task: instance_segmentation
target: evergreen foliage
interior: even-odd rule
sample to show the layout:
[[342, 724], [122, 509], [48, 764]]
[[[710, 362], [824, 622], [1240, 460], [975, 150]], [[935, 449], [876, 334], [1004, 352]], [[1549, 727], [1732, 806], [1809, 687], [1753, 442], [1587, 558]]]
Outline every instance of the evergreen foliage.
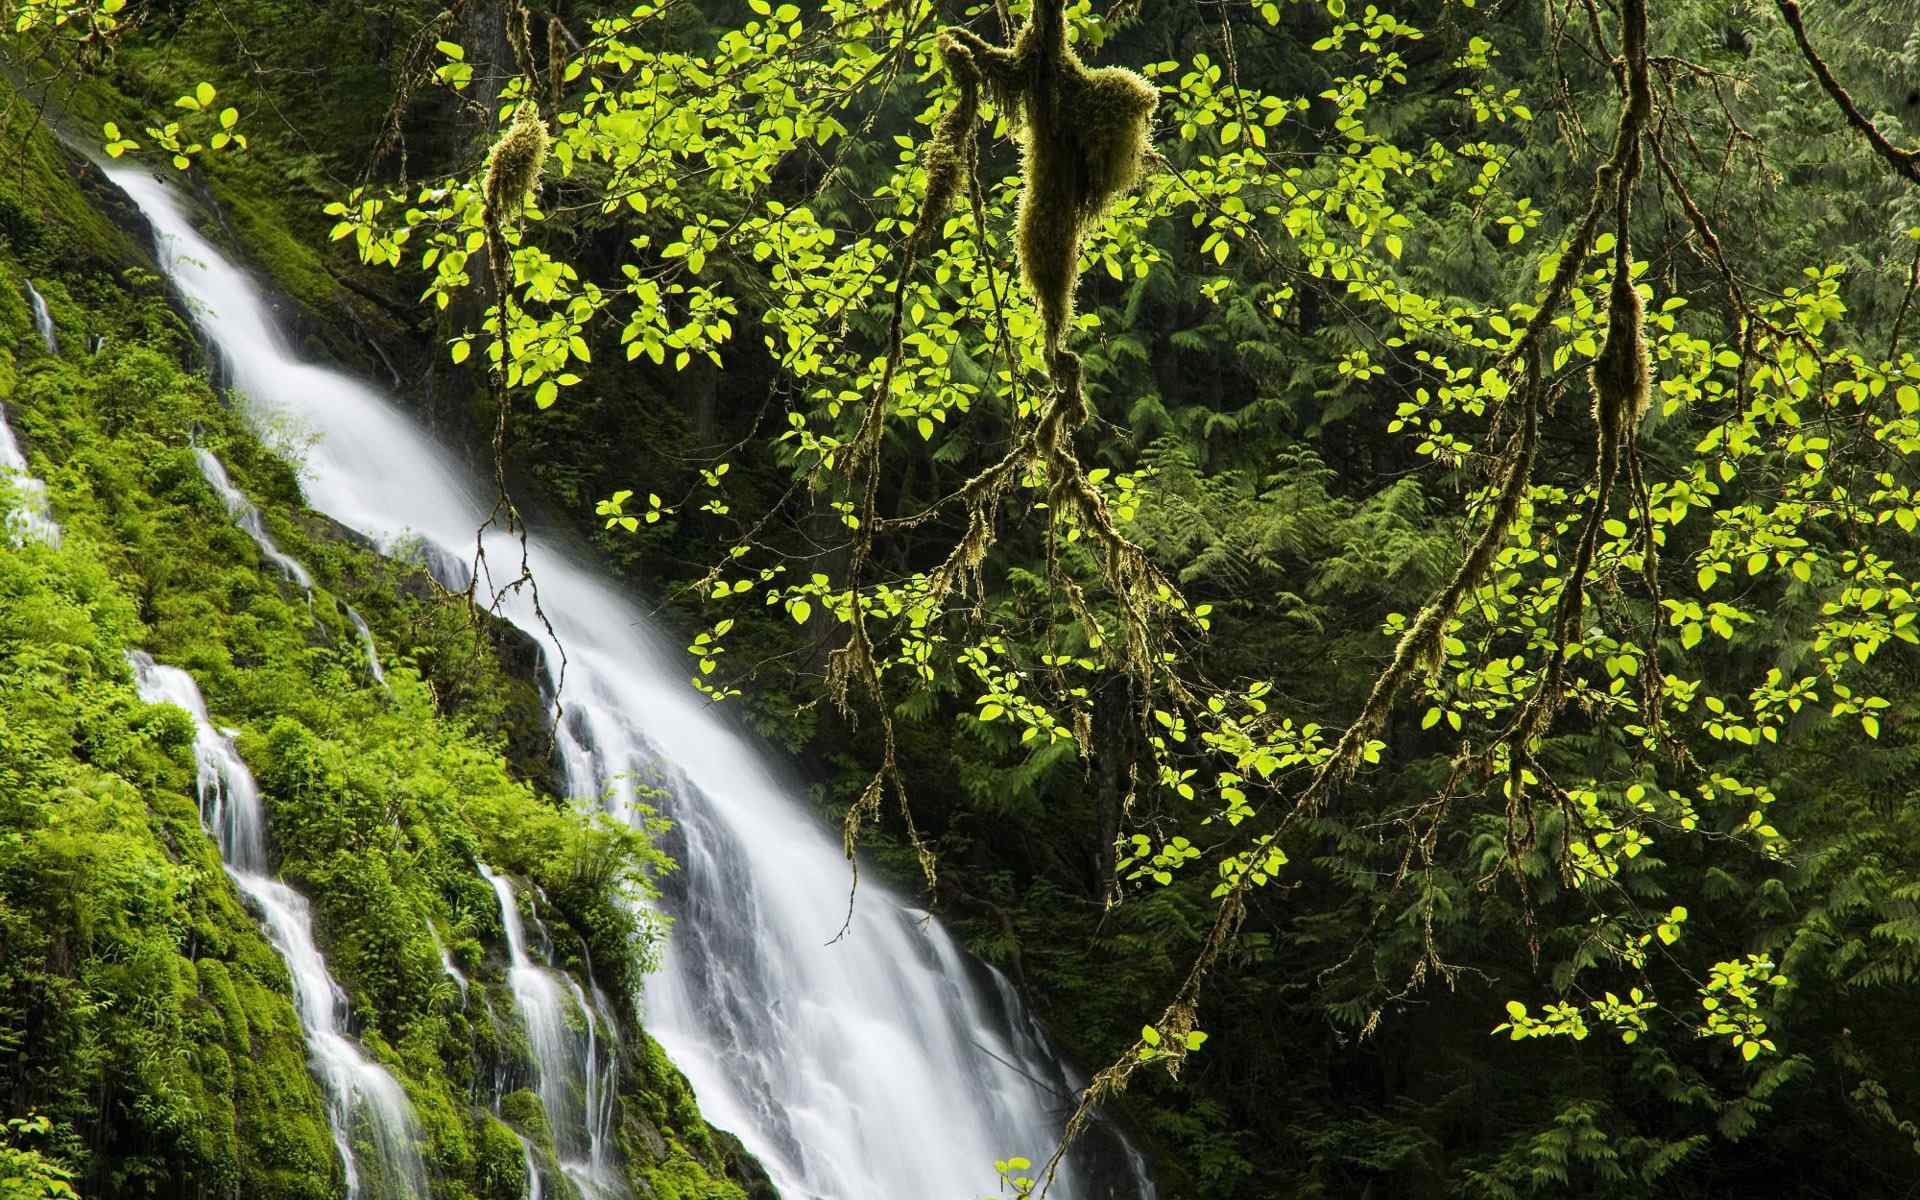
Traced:
[[[114, 120], [209, 77], [244, 110], [254, 149], [193, 166], [234, 217], [235, 243], [310, 308], [316, 334], [345, 348], [363, 325], [452, 428], [490, 432], [493, 387], [510, 398], [509, 461], [690, 630], [690, 675], [799, 755], [886, 874], [913, 887], [932, 856], [932, 897], [1106, 1081], [1104, 1108], [1147, 1148], [1165, 1196], [1901, 1196], [1920, 1165], [1920, 1067], [1905, 1029], [1920, 971], [1913, 723], [1920, 195], [1896, 168], [1920, 141], [1910, 5], [1345, 3], [933, 5], [561, 4], [542, 31], [510, 4], [337, 6], [298, 24], [276, 0], [151, 4], [79, 100]], [[74, 547], [1, 552], [10, 819], [0, 906], [5, 1022], [51, 1021], [68, 1053], [20, 1060], [0, 1162], [98, 1181], [102, 1131], [130, 1178], [243, 1178], [267, 1195], [325, 1194], [329, 1158], [272, 964], [197, 842], [175, 721], [131, 704], [115, 655], [137, 643], [191, 667], [271, 788], [286, 874], [313, 894], [373, 1046], [406, 1075], [434, 1127], [440, 1169], [481, 1195], [520, 1195], [518, 1151], [504, 1127], [465, 1108], [459, 1026], [424, 934], [429, 918], [478, 969], [493, 943], [473, 856], [536, 879], [623, 988], [646, 964], [610, 891], [663, 865], [647, 845], [570, 819], [499, 762], [539, 720], [454, 613], [405, 594], [394, 567], [303, 530], [291, 480], [177, 370], [188, 340], [84, 196], [58, 187], [37, 139], [24, 182], [0, 181], [0, 238], [47, 295], [61, 330], [151, 346], [98, 366], [40, 360], [10, 289], [0, 287], [0, 387], [76, 531]], [[414, 658], [389, 700], [364, 686], [330, 597], [314, 629], [198, 488], [180, 438], [202, 422], [286, 541]], [[650, 1180], [660, 1195], [699, 1195], [728, 1154], [651, 1042], [630, 1045], [631, 1121], [673, 1132]], [[537, 125], [548, 157], [540, 206], [507, 174], [498, 148]], [[819, 702], [837, 650], [876, 686], [846, 714]], [[85, 877], [122, 899], [86, 903], [29, 881]], [[491, 212], [508, 266], [475, 288]], [[1063, 412], [1057, 352], [1071, 346], [1082, 412]], [[537, 1104], [518, 1092], [501, 1115], [539, 1141]], [[1807, 45], [1846, 88], [1849, 114], [1808, 64]]]

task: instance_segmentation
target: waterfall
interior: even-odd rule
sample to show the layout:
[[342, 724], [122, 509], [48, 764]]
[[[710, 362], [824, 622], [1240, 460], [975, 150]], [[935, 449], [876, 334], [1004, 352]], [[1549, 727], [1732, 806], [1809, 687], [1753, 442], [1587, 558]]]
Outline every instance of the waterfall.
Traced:
[[236, 525], [254, 541], [264, 557], [289, 580], [311, 594], [313, 580], [304, 565], [280, 549], [266, 529], [260, 511], [231, 481], [222, 463], [213, 453], [203, 447], [195, 446], [193, 452], [201, 474], [220, 499]]
[[[203, 447], [195, 446], [193, 450], [201, 475], [220, 499], [237, 526], [254, 541], [264, 557], [289, 580], [301, 587], [311, 601], [313, 581], [309, 571], [297, 560], [280, 549], [266, 529], [260, 511], [231, 481], [222, 463], [213, 453]], [[363, 617], [352, 605], [342, 605], [360, 641], [371, 676], [384, 687], [386, 682], [373, 633]]]
[[25, 286], [34, 324], [40, 336], [45, 351], [49, 354], [58, 354], [58, 341], [50, 311], [44, 298], [28, 281]]
[[384, 687], [386, 683], [384, 672], [379, 659], [376, 642], [369, 626], [361, 614], [350, 605], [344, 605], [346, 615], [356, 631], [363, 648], [369, 671], [374, 680]]
[[25, 457], [7, 420], [4, 406], [0, 406], [0, 483], [12, 490], [13, 502], [4, 515], [4, 526], [9, 540], [16, 545], [36, 541], [56, 546], [60, 544], [62, 530], [51, 515], [45, 483], [30, 473]]
[[478, 870], [496, 892], [510, 956], [509, 983], [532, 1051], [535, 1087], [552, 1133], [555, 1153], [562, 1169], [587, 1198], [626, 1196], [627, 1190], [611, 1154], [613, 1061], [600, 1045], [599, 1023], [580, 986], [570, 977], [537, 964], [529, 953], [525, 928], [512, 882], [479, 863]]
[[[561, 697], [568, 717], [555, 732], [565, 783], [573, 798], [630, 818], [640, 799], [636, 778], [666, 789], [658, 807], [677, 824], [669, 849], [683, 862], [665, 902], [676, 923], [660, 969], [646, 985], [646, 1025], [690, 1079], [705, 1116], [742, 1137], [788, 1200], [972, 1200], [999, 1190], [993, 1162], [1015, 1155], [1044, 1161], [1061, 1133], [1071, 1100], [1055, 1084], [1065, 1068], [1022, 1037], [1028, 1017], [966, 974], [956, 945], [937, 921], [922, 920], [882, 885], [862, 883], [848, 936], [829, 945], [847, 914], [849, 873], [837, 840], [804, 806], [801, 788], [687, 684], [687, 659], [615, 582], [547, 537], [533, 535], [525, 546], [541, 602], [568, 657]], [[395, 551], [435, 558], [472, 542], [493, 497], [408, 415], [370, 385], [296, 357], [249, 277], [202, 237], [173, 193], [143, 171], [116, 163], [104, 168], [154, 225], [157, 255], [257, 418], [283, 411], [319, 438], [306, 462], [308, 503]], [[1052, 1194], [1064, 1200], [1152, 1197], [1136, 1159], [1106, 1140], [1069, 1159]], [[501, 596], [501, 612], [543, 645], [550, 685], [559, 683], [556, 648], [524, 591]], [[519, 539], [494, 531], [483, 541], [492, 563], [520, 563]]]
[[440, 961], [443, 973], [454, 983], [461, 998], [462, 1007], [466, 1007], [470, 990], [470, 981], [454, 962], [448, 949], [433, 926], [429, 922], [428, 929]]
[[128, 654], [139, 696], [148, 703], [168, 703], [188, 711], [195, 725], [194, 755], [198, 768], [197, 792], [203, 823], [214, 837], [233, 883], [254, 907], [272, 945], [283, 959], [293, 983], [295, 1004], [316, 1075], [328, 1100], [328, 1120], [345, 1170], [348, 1200], [425, 1200], [429, 1195], [417, 1124], [403, 1089], [389, 1073], [367, 1058], [345, 1034], [347, 997], [329, 973], [316, 943], [306, 898], [268, 875], [265, 810], [253, 777], [229, 738], [213, 726], [196, 683], [183, 670], [159, 664], [138, 650]]
[[524, 1167], [527, 1178], [527, 1190], [525, 1200], [543, 1200], [544, 1190], [544, 1182], [539, 1172], [532, 1144], [523, 1135], [515, 1134], [522, 1148]]

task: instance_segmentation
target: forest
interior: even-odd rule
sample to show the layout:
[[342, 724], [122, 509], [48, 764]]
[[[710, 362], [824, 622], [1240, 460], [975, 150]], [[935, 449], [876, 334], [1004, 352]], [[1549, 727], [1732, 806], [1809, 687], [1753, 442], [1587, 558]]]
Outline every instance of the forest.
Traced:
[[1919, 1177], [1920, 829], [1920, 421], [1920, 2], [1894, 0], [0, 0], [0, 1200], [1135, 1200], [1910, 1197]]

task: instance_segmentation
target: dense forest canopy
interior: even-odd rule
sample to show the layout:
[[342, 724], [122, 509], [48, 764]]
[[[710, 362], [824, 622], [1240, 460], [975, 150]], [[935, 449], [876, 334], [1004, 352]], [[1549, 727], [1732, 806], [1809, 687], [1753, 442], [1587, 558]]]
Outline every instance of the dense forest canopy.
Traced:
[[[1898, 1195], [1920, 1168], [1920, 1064], [1904, 1029], [1920, 974], [1920, 821], [1912, 781], [1920, 410], [1920, 9], [1902, 0], [1644, 0], [896, 3], [153, 0], [11, 0], [6, 140], [58, 160], [43, 127], [86, 129], [92, 152], [173, 172], [225, 212], [223, 237], [299, 308], [317, 352], [385, 380], [486, 470], [496, 529], [570, 525], [684, 636], [691, 684], [797, 758], [845, 843], [850, 924], [876, 871], [956, 924], [1090, 1074], [1042, 1156], [997, 1163], [1007, 1190], [1039, 1193], [1083, 1130], [1124, 1130], [1166, 1196]], [[482, 655], [498, 592], [540, 595], [541, 574], [494, 552], [450, 592], [424, 583], [406, 597], [431, 753], [474, 762], [484, 785], [416, 847], [475, 847], [548, 890], [630, 997], [661, 933], [620, 902], [672, 868], [650, 839], [538, 803], [540, 704], [491, 667], [449, 704], [456, 655]], [[105, 290], [80, 287], [115, 232], [62, 168], [0, 189], [0, 237], [19, 274], [69, 271], [60, 318], [104, 333]], [[110, 1117], [79, 1067], [57, 1085], [22, 1067], [0, 1165], [50, 1194], [95, 1165]], [[385, 748], [409, 719], [362, 698], [257, 731], [263, 776], [298, 797], [302, 770], [403, 771]], [[169, 572], [108, 586], [137, 551], [5, 569], [87, 573], [97, 623], [231, 656], [150, 598], [201, 586]], [[382, 1034], [433, 1078], [430, 1004], [378, 975], [378, 918], [343, 893], [328, 909]], [[77, 365], [44, 416], [48, 463], [109, 454], [150, 421]], [[25, 649], [39, 616], [18, 618], [6, 703], [62, 726], [3, 751], [66, 778], [67, 724], [150, 718], [41, 712], [61, 690]], [[192, 555], [167, 528], [168, 477], [86, 486], [50, 485], [113, 514], [119, 543]], [[37, 945], [25, 879], [52, 876], [50, 847], [21, 833], [0, 841], [0, 950]], [[0, 969], [0, 1048], [35, 1059], [18, 1004], [63, 1005], [70, 965]], [[189, 341], [150, 280], [144, 288], [142, 389], [173, 397]], [[716, 1188], [753, 1185], [670, 1086], [684, 1159]], [[394, 862], [382, 884], [424, 915], [446, 911], [454, 866]], [[287, 869], [318, 890], [359, 859], [315, 833]], [[134, 784], [185, 768], [122, 730]], [[249, 471], [297, 504], [297, 483], [259, 446]], [[259, 719], [290, 701], [235, 682], [234, 710]], [[298, 657], [290, 624], [243, 668]], [[176, 1194], [161, 1169], [110, 1194]], [[252, 446], [204, 395], [194, 416]]]

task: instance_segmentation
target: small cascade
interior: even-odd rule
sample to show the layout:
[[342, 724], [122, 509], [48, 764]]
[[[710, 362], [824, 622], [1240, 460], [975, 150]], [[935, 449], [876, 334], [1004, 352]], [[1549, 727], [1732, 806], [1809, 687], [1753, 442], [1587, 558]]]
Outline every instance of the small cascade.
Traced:
[[614, 1088], [612, 1056], [603, 1052], [599, 1022], [585, 992], [571, 976], [540, 965], [530, 956], [526, 931], [512, 882], [481, 864], [478, 869], [498, 895], [510, 956], [509, 981], [532, 1053], [535, 1087], [553, 1135], [555, 1153], [562, 1170], [588, 1200], [628, 1194], [621, 1174], [611, 1157], [612, 1100]]
[[457, 593], [466, 590], [473, 580], [471, 563], [438, 542], [428, 539], [419, 544], [419, 554], [423, 565], [432, 577], [446, 590]]
[[460, 995], [463, 1009], [468, 1002], [470, 990], [470, 981], [454, 962], [448, 949], [433, 926], [429, 923], [429, 932], [438, 955], [444, 974], [454, 982]]
[[279, 548], [265, 528], [262, 517], [257, 507], [231, 482], [223, 465], [215, 455], [203, 447], [195, 446], [193, 450], [202, 476], [220, 498], [236, 525], [250, 536], [265, 557], [288, 579], [310, 594], [313, 586], [311, 575], [302, 564]]
[[379, 659], [376, 643], [371, 630], [365, 620], [358, 611], [349, 605], [344, 605], [345, 612], [355, 629], [364, 649], [369, 670], [373, 678], [384, 687], [386, 683], [384, 672]]
[[51, 515], [45, 483], [30, 473], [25, 457], [6, 418], [4, 406], [0, 406], [0, 482], [9, 486], [14, 494], [14, 505], [5, 513], [4, 526], [9, 541], [17, 546], [33, 540], [58, 547], [62, 531]]
[[515, 1134], [522, 1148], [527, 1181], [526, 1200], [543, 1200], [544, 1190], [544, 1180], [539, 1170], [532, 1144], [523, 1135]]
[[32, 314], [34, 325], [40, 336], [45, 350], [49, 354], [58, 354], [58, 340], [51, 314], [43, 296], [28, 282], [26, 286], [26, 292]]
[[[203, 447], [194, 446], [194, 454], [202, 476], [219, 497], [237, 526], [254, 541], [264, 557], [289, 580], [302, 588], [311, 603], [313, 579], [302, 563], [279, 548], [266, 529], [259, 509], [231, 481], [222, 463], [212, 452]], [[372, 631], [360, 613], [348, 604], [342, 606], [362, 645], [370, 674], [384, 688], [386, 680]]]
[[328, 1099], [328, 1120], [345, 1170], [348, 1200], [428, 1200], [427, 1172], [418, 1146], [420, 1134], [410, 1103], [395, 1077], [367, 1058], [346, 1035], [347, 996], [331, 976], [314, 939], [311, 913], [305, 898], [268, 874], [265, 810], [256, 782], [228, 736], [213, 726], [197, 686], [188, 674], [137, 651], [128, 654], [139, 696], [149, 703], [170, 703], [190, 713], [195, 727], [194, 754], [198, 769], [197, 790], [203, 824], [214, 837], [236, 888], [251, 902], [271, 943], [284, 961], [293, 982], [296, 1009], [307, 1041], [311, 1066]]

